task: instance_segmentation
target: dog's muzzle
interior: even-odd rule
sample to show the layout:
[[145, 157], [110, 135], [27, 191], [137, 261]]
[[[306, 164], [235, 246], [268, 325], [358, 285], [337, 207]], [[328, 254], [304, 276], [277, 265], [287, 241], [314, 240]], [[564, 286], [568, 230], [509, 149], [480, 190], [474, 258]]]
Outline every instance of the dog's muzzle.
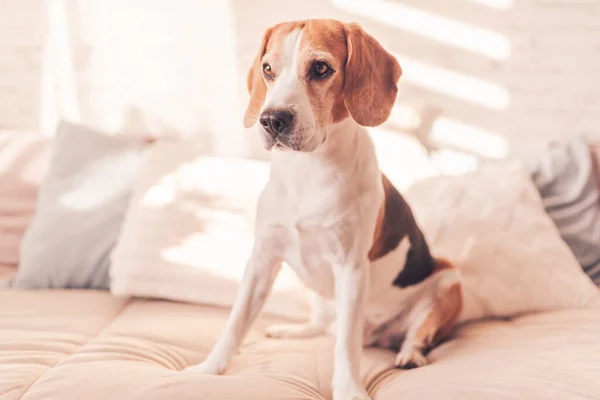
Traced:
[[293, 129], [296, 120], [295, 113], [289, 110], [273, 109], [267, 109], [261, 113], [259, 120], [260, 123], [266, 132], [270, 135], [273, 140], [279, 137], [288, 135]]

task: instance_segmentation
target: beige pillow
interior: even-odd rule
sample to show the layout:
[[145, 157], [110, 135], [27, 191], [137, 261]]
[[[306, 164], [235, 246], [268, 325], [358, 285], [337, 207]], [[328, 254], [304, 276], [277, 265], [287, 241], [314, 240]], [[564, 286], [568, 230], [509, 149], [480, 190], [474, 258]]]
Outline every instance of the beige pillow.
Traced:
[[517, 163], [483, 166], [476, 172], [454, 177], [437, 177], [416, 184], [405, 194], [430, 243], [435, 255], [447, 257], [457, 262], [460, 267], [463, 278], [464, 308], [462, 320], [489, 316], [506, 317], [529, 312], [600, 305], [600, 292], [585, 274], [544, 209], [543, 204], [528, 172]]
[[[253, 241], [253, 223], [257, 199], [268, 178], [269, 163], [240, 158], [207, 156], [202, 155], [201, 144], [193, 141], [158, 141], [150, 151], [140, 174], [118, 244], [112, 255], [111, 276], [111, 292], [116, 295], [162, 298], [228, 307], [233, 303]], [[289, 267], [284, 267], [275, 284], [274, 289], [265, 307], [266, 312], [305, 320], [307, 313], [306, 295]]]
[[45, 174], [48, 165], [50, 150], [49, 139], [37, 133], [6, 131], [0, 131], [0, 265], [9, 266], [17, 266], [19, 262], [19, 247], [24, 233], [34, 214], [40, 182]]

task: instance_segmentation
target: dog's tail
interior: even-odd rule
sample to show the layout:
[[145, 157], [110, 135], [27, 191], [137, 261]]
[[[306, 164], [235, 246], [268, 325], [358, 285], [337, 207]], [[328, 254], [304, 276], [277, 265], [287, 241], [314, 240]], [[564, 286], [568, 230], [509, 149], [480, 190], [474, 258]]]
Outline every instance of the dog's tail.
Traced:
[[487, 309], [485, 299], [488, 295], [489, 289], [487, 285], [479, 280], [467, 279], [457, 264], [445, 258], [434, 258], [434, 273], [438, 272], [447, 271], [455, 274], [460, 289], [461, 305], [461, 310], [456, 320], [457, 325], [487, 317], [491, 314]]
[[441, 257], [442, 258], [435, 258], [434, 261], [434, 266], [433, 273], [436, 273], [444, 270], [453, 269], [458, 269], [458, 267], [456, 264], [445, 258]]

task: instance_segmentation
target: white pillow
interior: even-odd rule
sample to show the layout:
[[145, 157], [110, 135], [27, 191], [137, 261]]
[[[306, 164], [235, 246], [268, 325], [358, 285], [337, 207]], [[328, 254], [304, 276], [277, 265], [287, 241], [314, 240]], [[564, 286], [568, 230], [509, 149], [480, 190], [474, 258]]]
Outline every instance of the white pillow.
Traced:
[[487, 165], [472, 173], [454, 177], [437, 177], [416, 184], [405, 194], [432, 248], [434, 255], [450, 258], [459, 265], [463, 278], [464, 307], [462, 321], [484, 316], [507, 317], [529, 312], [593, 306], [600, 306], [600, 292], [581, 268], [578, 262], [560, 235], [555, 225], [546, 213], [538, 192], [531, 180], [528, 172], [518, 163], [497, 165]]
[[[201, 144], [193, 141], [158, 141], [150, 151], [140, 174], [118, 244], [112, 256], [111, 273], [111, 292], [116, 295], [160, 298], [231, 307], [253, 243], [253, 221], [258, 197], [268, 179], [269, 163], [240, 158], [208, 156], [202, 155]], [[289, 267], [285, 265], [276, 282], [272, 293], [265, 307], [267, 313], [305, 320], [307, 314], [307, 304], [304, 290]]]

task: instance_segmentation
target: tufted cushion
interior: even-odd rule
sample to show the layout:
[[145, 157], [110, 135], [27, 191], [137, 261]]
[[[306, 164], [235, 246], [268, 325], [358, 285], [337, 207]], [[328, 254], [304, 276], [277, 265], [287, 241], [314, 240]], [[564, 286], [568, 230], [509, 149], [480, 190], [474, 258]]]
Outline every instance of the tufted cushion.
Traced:
[[[327, 336], [311, 340], [280, 340], [263, 338], [262, 330], [267, 324], [280, 321], [262, 315], [224, 376], [202, 376], [180, 370], [203, 359], [217, 338], [226, 320], [228, 310], [218, 308], [162, 301], [116, 299], [104, 292], [82, 291], [0, 292], [0, 397], [4, 400], [38, 400], [42, 399], [89, 400], [121, 399], [134, 400], [187, 400], [208, 399], [231, 400], [331, 399], [331, 388], [333, 340]], [[598, 380], [600, 372], [600, 312], [595, 309], [549, 313], [519, 318], [509, 321], [491, 321], [461, 328], [453, 339], [437, 348], [430, 354], [432, 365], [409, 371], [392, 369], [394, 354], [385, 350], [367, 349], [362, 368], [363, 380], [374, 400], [419, 399], [469, 400], [560, 399], [600, 399]]]

